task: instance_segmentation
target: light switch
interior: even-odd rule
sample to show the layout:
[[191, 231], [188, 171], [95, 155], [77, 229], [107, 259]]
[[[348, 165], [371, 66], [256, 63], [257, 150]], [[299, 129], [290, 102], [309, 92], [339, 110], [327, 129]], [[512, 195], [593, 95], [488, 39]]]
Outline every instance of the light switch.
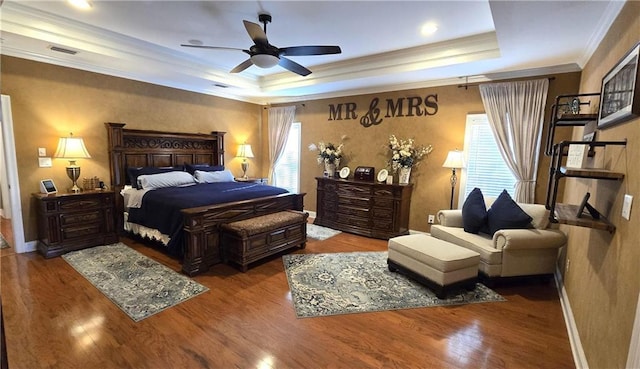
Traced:
[[47, 156], [46, 155], [46, 148], [38, 148], [38, 156], [43, 157]]
[[625, 193], [622, 209], [622, 217], [628, 220], [630, 220], [630, 214], [633, 197], [632, 195], [626, 194]]

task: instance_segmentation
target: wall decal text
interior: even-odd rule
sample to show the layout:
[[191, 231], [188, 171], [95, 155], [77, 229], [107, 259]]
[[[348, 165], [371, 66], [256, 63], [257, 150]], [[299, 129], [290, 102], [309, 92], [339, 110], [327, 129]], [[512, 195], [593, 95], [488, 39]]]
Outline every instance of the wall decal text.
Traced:
[[380, 99], [376, 97], [372, 99], [366, 112], [360, 116], [356, 113], [357, 108], [357, 104], [352, 102], [348, 103], [329, 104], [329, 121], [338, 120], [355, 120], [360, 118], [360, 124], [366, 127], [382, 123], [384, 118], [408, 117], [421, 116], [429, 116], [437, 114], [438, 110], [438, 98], [437, 94], [431, 94], [423, 98], [418, 96], [412, 97], [385, 100], [386, 104], [383, 117], [381, 114], [383, 113], [380, 107]]

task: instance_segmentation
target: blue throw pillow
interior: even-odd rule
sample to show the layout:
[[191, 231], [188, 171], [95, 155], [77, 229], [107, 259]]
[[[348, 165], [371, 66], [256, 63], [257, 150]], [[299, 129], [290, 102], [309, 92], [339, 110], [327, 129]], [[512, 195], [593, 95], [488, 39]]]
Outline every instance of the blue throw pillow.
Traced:
[[510, 196], [505, 189], [502, 192], [487, 212], [489, 230], [489, 234], [492, 235], [497, 231], [501, 229], [512, 229], [529, 228], [531, 223], [532, 219], [526, 212], [524, 212]]
[[463, 227], [465, 232], [477, 234], [486, 224], [487, 220], [487, 212], [485, 203], [482, 192], [479, 188], [474, 188], [468, 196], [463, 204], [462, 211]]

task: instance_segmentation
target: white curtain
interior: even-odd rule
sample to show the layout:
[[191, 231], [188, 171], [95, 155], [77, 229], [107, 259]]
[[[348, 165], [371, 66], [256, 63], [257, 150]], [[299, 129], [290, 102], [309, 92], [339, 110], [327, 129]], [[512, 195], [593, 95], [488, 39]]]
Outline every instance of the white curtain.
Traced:
[[517, 180], [515, 187], [515, 201], [525, 203], [533, 203], [535, 199], [535, 189], [544, 114], [549, 80], [545, 79], [488, 84], [483, 84], [479, 86], [483, 104], [499, 148], [503, 158]]
[[268, 123], [269, 145], [269, 183], [274, 183], [275, 177], [275, 165], [279, 159], [283, 152], [289, 132], [295, 116], [295, 106], [289, 106], [285, 107], [276, 107], [268, 109]]

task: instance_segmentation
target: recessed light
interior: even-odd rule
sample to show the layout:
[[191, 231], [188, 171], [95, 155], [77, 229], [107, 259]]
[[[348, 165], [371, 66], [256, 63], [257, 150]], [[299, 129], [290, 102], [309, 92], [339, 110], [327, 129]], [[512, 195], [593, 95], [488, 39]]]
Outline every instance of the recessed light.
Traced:
[[70, 4], [75, 7], [80, 9], [87, 10], [91, 8], [92, 6], [91, 2], [87, 0], [67, 0], [69, 4]]
[[425, 23], [421, 28], [421, 32], [423, 36], [428, 36], [434, 34], [438, 29], [438, 27], [436, 23], [432, 22], [427, 22], [429, 23]]
[[203, 42], [201, 40], [195, 39], [190, 39], [192, 40], [188, 40], [188, 43], [192, 45], [201, 46], [203, 45]]

